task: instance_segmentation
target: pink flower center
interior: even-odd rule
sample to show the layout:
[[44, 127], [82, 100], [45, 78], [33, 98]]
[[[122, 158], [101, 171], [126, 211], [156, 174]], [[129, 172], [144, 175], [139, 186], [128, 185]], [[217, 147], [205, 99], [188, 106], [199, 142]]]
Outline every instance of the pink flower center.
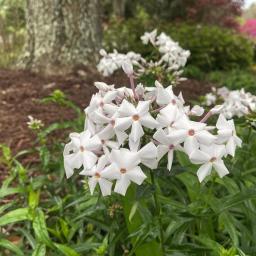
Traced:
[[139, 115], [135, 114], [136, 115], [132, 115], [134, 116], [132, 117], [134, 121], [138, 121], [140, 119]]
[[213, 162], [217, 160], [217, 158], [216, 157], [212, 157], [210, 160], [210, 162]]
[[124, 168], [121, 168], [120, 171], [120, 173], [124, 174], [128, 171]]
[[115, 124], [115, 120], [111, 120], [110, 123], [113, 127]]
[[174, 149], [174, 145], [172, 143], [170, 146], [169, 144], [169, 149], [172, 150]]
[[192, 129], [191, 128], [188, 132], [189, 137], [190, 136], [194, 136], [195, 135], [195, 131]]
[[100, 178], [101, 176], [99, 172], [96, 172], [95, 175], [96, 178]]

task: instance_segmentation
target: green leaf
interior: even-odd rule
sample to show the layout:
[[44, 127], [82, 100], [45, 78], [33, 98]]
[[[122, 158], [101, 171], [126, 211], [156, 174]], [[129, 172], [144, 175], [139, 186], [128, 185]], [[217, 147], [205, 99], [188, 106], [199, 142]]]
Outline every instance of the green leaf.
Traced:
[[11, 195], [20, 193], [24, 193], [25, 191], [25, 189], [20, 187], [14, 188], [12, 188], [4, 187], [0, 189], [0, 198], [4, 198], [3, 197]]
[[80, 256], [75, 250], [63, 244], [54, 243], [54, 244], [58, 250], [64, 254], [66, 256]]
[[7, 249], [15, 253], [15, 255], [20, 256], [24, 256], [24, 255], [20, 248], [18, 247], [14, 244], [8, 240], [4, 239], [0, 239], [0, 247], [6, 248]]
[[45, 256], [46, 254], [46, 248], [45, 244], [43, 244], [39, 243], [39, 245], [38, 243], [32, 255], [33, 256]]
[[[138, 230], [144, 222], [137, 210], [133, 215], [132, 222], [129, 221], [129, 217], [136, 197], [136, 187], [132, 184], [128, 189], [126, 195], [123, 199], [124, 212], [126, 223], [127, 228], [130, 235], [131, 234], [137, 232]], [[159, 243], [155, 240], [148, 241], [141, 244], [137, 245], [137, 240], [140, 238], [133, 237], [132, 236], [131, 241], [134, 247], [132, 251], [135, 252], [135, 256], [153, 256], [157, 255], [158, 256], [162, 256], [162, 253], [161, 248]], [[134, 254], [129, 254], [132, 255]]]
[[39, 203], [40, 191], [33, 191], [32, 188], [29, 192], [29, 206], [33, 209], [35, 209], [38, 205]]
[[0, 226], [2, 226], [13, 223], [25, 220], [29, 220], [30, 218], [29, 212], [29, 208], [20, 208], [15, 210], [14, 210], [7, 213], [1, 217], [0, 218]]
[[139, 203], [138, 202], [134, 202], [134, 203], [131, 209], [129, 216], [129, 222], [131, 222], [133, 217], [134, 217], [135, 214], [137, 210]]
[[49, 246], [49, 247], [53, 247], [52, 242], [50, 239], [47, 229], [46, 223], [45, 220], [45, 216], [42, 210], [41, 209], [37, 209], [36, 212], [36, 216], [33, 222], [33, 227], [37, 240]]

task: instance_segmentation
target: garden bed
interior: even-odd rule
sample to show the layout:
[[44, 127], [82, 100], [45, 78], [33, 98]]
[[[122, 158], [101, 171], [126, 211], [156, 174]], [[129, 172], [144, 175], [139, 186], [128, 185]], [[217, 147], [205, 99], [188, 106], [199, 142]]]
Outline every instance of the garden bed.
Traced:
[[[15, 153], [32, 147], [35, 140], [33, 132], [27, 128], [28, 115], [41, 120], [46, 126], [54, 122], [59, 122], [72, 119], [76, 116], [72, 109], [63, 107], [62, 109], [58, 105], [52, 104], [44, 104], [40, 103], [40, 99], [44, 98], [57, 89], [61, 90], [77, 105], [82, 108], [86, 106], [92, 94], [96, 91], [93, 85], [94, 80], [105, 81], [109, 83], [124, 84], [127, 80], [125, 76], [118, 74], [110, 78], [105, 78], [98, 74], [97, 71], [85, 69], [77, 71], [72, 74], [64, 76], [56, 76], [46, 77], [34, 74], [27, 71], [21, 71], [7, 70], [1, 69], [0, 74], [0, 143], [8, 145]], [[175, 91], [182, 91], [185, 99], [196, 99], [199, 95], [203, 95], [210, 90], [212, 84], [194, 80], [186, 80]], [[64, 136], [58, 133], [57, 136]]]

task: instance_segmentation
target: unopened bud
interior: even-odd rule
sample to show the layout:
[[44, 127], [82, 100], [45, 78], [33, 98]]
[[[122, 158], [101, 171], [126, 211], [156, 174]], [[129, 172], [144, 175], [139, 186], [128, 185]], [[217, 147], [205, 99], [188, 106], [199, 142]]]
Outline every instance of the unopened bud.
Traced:
[[216, 115], [214, 114], [219, 114], [222, 110], [224, 106], [222, 105], [217, 105], [211, 109], [210, 112], [211, 114]]
[[195, 106], [191, 109], [190, 113], [195, 116], [202, 116], [204, 112], [204, 108], [200, 107], [201, 106], [197, 105]]
[[122, 67], [123, 71], [128, 75], [126, 76], [131, 76], [133, 73], [133, 66], [131, 62], [129, 61], [125, 61], [122, 63]]
[[100, 49], [99, 54], [104, 57], [105, 55], [106, 57], [107, 53], [104, 49]]

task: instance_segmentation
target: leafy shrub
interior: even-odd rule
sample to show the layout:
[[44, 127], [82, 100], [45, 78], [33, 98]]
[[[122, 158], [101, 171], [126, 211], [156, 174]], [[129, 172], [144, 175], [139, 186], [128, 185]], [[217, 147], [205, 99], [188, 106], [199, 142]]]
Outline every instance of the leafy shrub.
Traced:
[[207, 74], [206, 75], [205, 79], [220, 85], [221, 86], [225, 86], [231, 89], [239, 89], [244, 88], [248, 91], [255, 92], [256, 86], [256, 75], [253, 71], [245, 70], [240, 70], [234, 69], [236, 70], [226, 71], [227, 72], [219, 71], [214, 71]]
[[126, 52], [130, 50], [146, 55], [150, 53], [149, 49], [141, 44], [139, 38], [144, 32], [146, 27], [148, 31], [149, 31], [156, 27], [159, 31], [162, 31], [171, 36], [174, 40], [179, 42], [182, 47], [191, 51], [191, 56], [188, 63], [205, 71], [214, 70], [227, 70], [235, 68], [242, 68], [250, 66], [253, 62], [254, 52], [253, 43], [242, 36], [231, 31], [217, 27], [188, 24], [173, 24], [169, 23], [161, 24], [156, 24], [155, 22], [144, 17], [144, 19], [138, 18], [132, 19], [125, 21], [112, 21], [105, 32], [104, 41], [104, 45], [107, 50], [112, 50], [115, 48], [121, 52]]

